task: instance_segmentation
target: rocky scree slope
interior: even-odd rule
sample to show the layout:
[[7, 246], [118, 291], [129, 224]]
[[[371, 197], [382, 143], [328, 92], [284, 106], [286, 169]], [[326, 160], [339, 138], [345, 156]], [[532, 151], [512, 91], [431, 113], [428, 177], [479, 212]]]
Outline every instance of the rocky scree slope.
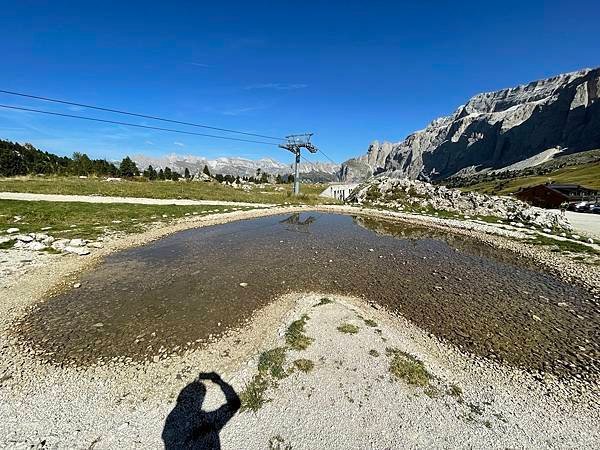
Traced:
[[394, 177], [407, 177], [411, 179], [436, 180], [456, 175], [469, 174], [502, 168], [527, 159], [554, 148], [562, 149], [562, 155], [600, 148], [600, 68], [569, 73], [511, 88], [477, 95], [461, 106], [451, 115], [434, 120], [423, 130], [411, 134], [403, 141], [396, 143], [372, 143], [366, 155], [346, 162], [340, 168], [341, 179], [363, 179], [368, 175], [384, 171]]
[[466, 216], [492, 216], [509, 221], [518, 226], [532, 225], [543, 229], [560, 231], [564, 230], [571, 231], [572, 227], [566, 218], [558, 212], [530, 206], [525, 203], [509, 197], [499, 197], [471, 192], [465, 193], [458, 189], [453, 189], [442, 186], [436, 186], [423, 181], [380, 176], [360, 186], [348, 200], [362, 204], [380, 206], [411, 212], [430, 211], [447, 211], [462, 214]]

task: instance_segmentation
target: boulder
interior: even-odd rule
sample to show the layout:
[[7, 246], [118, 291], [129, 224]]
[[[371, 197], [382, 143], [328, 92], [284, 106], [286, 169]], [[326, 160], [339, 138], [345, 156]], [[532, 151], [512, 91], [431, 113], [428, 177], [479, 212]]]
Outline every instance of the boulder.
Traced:
[[84, 247], [80, 247], [66, 246], [63, 251], [67, 253], [75, 254], [81, 256], [87, 255], [90, 254], [90, 250], [88, 248]]

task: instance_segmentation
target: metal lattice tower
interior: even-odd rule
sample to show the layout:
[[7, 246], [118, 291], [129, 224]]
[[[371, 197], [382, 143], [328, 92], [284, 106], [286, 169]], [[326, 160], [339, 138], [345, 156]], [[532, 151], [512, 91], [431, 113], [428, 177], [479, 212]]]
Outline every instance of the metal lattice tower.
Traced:
[[300, 191], [299, 168], [301, 152], [301, 148], [304, 148], [312, 153], [316, 153], [319, 150], [309, 141], [314, 133], [305, 133], [307, 134], [290, 135], [286, 137], [286, 142], [278, 146], [295, 154], [294, 166], [294, 195], [299, 195]]

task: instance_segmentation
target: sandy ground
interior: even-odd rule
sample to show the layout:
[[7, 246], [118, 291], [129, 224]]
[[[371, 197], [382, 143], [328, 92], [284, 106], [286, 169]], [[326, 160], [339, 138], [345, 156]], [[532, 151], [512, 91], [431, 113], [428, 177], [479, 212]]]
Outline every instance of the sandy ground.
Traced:
[[255, 203], [211, 200], [170, 199], [139, 198], [133, 197], [90, 196], [78, 195], [45, 194], [26, 193], [0, 192], [0, 199], [5, 200], [40, 201], [63, 202], [105, 203], [143, 204], [148, 205], [178, 205], [182, 206], [203, 205], [234, 206], [268, 207], [275, 206], [270, 204], [259, 204]]
[[[183, 229], [270, 214], [285, 213], [309, 208], [288, 207], [230, 213], [182, 222], [110, 242], [87, 257], [49, 255], [32, 269], [0, 278], [0, 410], [0, 447], [15, 448], [163, 448], [162, 436], [167, 418], [179, 417], [177, 426], [197, 416], [169, 414], [182, 409], [176, 401], [182, 390], [202, 372], [216, 371], [239, 394], [256, 372], [259, 353], [283, 345], [283, 334], [288, 324], [307, 312], [306, 334], [314, 340], [305, 351], [288, 351], [286, 368], [297, 358], [310, 359], [316, 365], [310, 373], [296, 371], [269, 388], [265, 394], [271, 400], [256, 412], [238, 411], [219, 433], [223, 448], [459, 448], [597, 448], [600, 444], [600, 393], [597, 386], [581, 385], [574, 380], [566, 382], [497, 365], [464, 355], [402, 319], [353, 298], [336, 298], [334, 303], [314, 308], [320, 297], [317, 293], [287, 296], [258, 311], [243, 328], [229, 331], [224, 338], [203, 349], [193, 350], [157, 363], [116, 362], [77, 368], [45, 365], [30, 352], [21, 348], [10, 332], [10, 323], [28, 308], [55, 290], [69, 288], [74, 276], [81, 270], [90, 269], [105, 255], [123, 248], [139, 245]], [[515, 249], [536, 259], [566, 279], [575, 279], [591, 288], [598, 281], [598, 268], [584, 268], [556, 254], [526, 247], [507, 237], [523, 236], [523, 230], [500, 229], [482, 224], [424, 218], [411, 218], [434, 227], [452, 225], [456, 232], [470, 235], [496, 246]], [[391, 346], [419, 358], [433, 377], [436, 393], [407, 383], [389, 374], [390, 358], [384, 350]], [[201, 410], [208, 412], [220, 406], [225, 399], [212, 382], [205, 382], [208, 390]], [[341, 334], [336, 327], [345, 322], [359, 326], [358, 334]], [[461, 397], [446, 394], [447, 390], [454, 383], [462, 389]], [[320, 210], [358, 212], [355, 208], [327, 207]], [[384, 217], [406, 217], [399, 213], [369, 212]], [[192, 410], [199, 408], [203, 396], [195, 396]], [[374, 319], [378, 327], [366, 326], [364, 319]]]
[[600, 214], [579, 213], [570, 211], [567, 211], [566, 214], [567, 218], [574, 228], [577, 231], [588, 236], [598, 239], [600, 239]]

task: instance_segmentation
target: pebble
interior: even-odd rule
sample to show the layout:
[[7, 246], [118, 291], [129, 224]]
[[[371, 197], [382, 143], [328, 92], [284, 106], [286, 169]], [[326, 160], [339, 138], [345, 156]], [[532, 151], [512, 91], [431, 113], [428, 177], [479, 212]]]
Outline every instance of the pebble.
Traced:
[[74, 283], [73, 286], [75, 288], [79, 288], [81, 287], [81, 283]]
[[242, 287], [247, 287], [248, 285], [248, 283], [244, 282], [242, 282], [238, 284]]

